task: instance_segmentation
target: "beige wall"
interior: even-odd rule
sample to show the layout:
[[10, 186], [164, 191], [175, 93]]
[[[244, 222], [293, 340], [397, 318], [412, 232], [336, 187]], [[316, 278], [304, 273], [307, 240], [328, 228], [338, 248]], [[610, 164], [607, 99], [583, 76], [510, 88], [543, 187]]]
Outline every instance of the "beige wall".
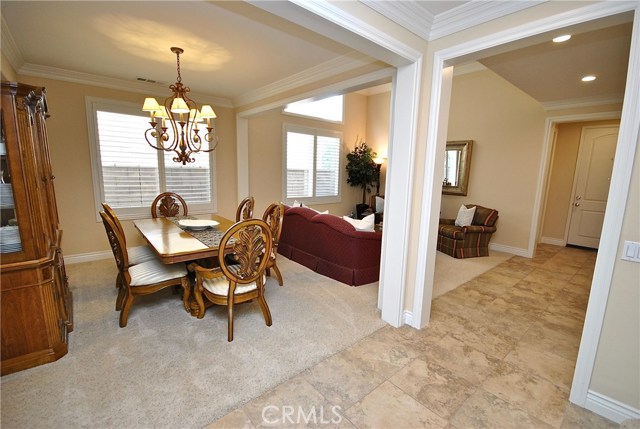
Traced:
[[492, 239], [492, 244], [506, 246], [524, 250], [528, 247], [538, 172], [544, 139], [545, 113], [541, 105], [529, 96], [489, 70], [454, 76], [447, 140], [474, 140], [467, 196], [443, 195], [441, 205], [442, 217], [455, 218], [461, 204], [473, 203], [499, 210], [497, 230]]
[[[617, 256], [595, 363], [590, 389], [640, 410], [640, 263], [620, 260], [625, 240], [640, 242], [640, 150], [636, 149], [633, 171]], [[640, 136], [636, 148], [640, 147]]]
[[[369, 137], [367, 142], [380, 157], [387, 157], [388, 153], [389, 137], [391, 92], [385, 92], [378, 94], [369, 96], [367, 100], [367, 130], [366, 135]], [[386, 173], [388, 162], [386, 160], [381, 167], [380, 194], [385, 195], [386, 177]]]
[[[357, 135], [367, 142], [367, 97], [356, 93], [345, 95], [345, 117], [344, 124], [337, 124], [281, 113], [281, 107], [249, 118], [249, 192], [256, 198], [256, 213], [261, 213], [271, 202], [284, 201], [282, 186], [283, 156], [283, 124], [291, 124], [343, 132], [343, 153], [342, 162], [346, 162], [346, 154], [354, 148]], [[341, 190], [342, 195], [340, 203], [322, 204], [310, 204], [313, 208], [340, 216], [349, 214], [355, 210], [355, 205], [360, 202], [362, 193], [360, 188], [354, 188], [347, 184], [344, 163], [341, 168], [342, 181]]]
[[17, 75], [15, 71], [3, 53], [2, 53], [0, 57], [0, 73], [2, 80], [9, 81], [17, 81]]
[[[46, 87], [48, 106], [51, 115], [47, 122], [53, 173], [56, 177], [55, 185], [58, 208], [63, 236], [62, 247], [67, 257], [69, 256], [109, 250], [102, 223], [97, 220], [97, 213], [95, 208], [85, 102], [85, 97], [90, 96], [142, 104], [145, 95], [54, 80], [24, 76], [19, 76], [19, 82]], [[217, 152], [218, 184], [218, 212], [227, 217], [235, 217], [236, 193], [235, 115], [231, 109], [214, 106], [218, 116], [216, 124], [220, 142]], [[124, 221], [123, 224], [129, 245], [143, 244], [131, 221]]]
[[582, 129], [585, 126], [619, 124], [619, 120], [595, 121], [557, 124], [557, 134], [552, 154], [552, 160], [550, 168], [548, 189], [541, 234], [542, 239], [564, 241], [569, 208]]

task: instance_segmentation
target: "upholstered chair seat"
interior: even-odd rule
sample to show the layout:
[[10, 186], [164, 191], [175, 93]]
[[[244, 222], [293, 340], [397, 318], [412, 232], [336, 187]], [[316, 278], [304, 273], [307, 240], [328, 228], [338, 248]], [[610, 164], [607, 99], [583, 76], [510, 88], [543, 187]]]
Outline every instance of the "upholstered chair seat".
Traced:
[[149, 285], [149, 284], [158, 283], [174, 279], [179, 279], [187, 275], [188, 273], [185, 263], [170, 264], [168, 265], [163, 263], [157, 259], [151, 260], [135, 265], [129, 267], [129, 273], [131, 277], [130, 286]]
[[141, 245], [143, 246], [129, 247], [128, 246], [127, 250], [129, 258], [129, 262], [131, 265], [135, 265], [156, 259], [157, 259], [156, 255], [150, 247], [146, 245]]

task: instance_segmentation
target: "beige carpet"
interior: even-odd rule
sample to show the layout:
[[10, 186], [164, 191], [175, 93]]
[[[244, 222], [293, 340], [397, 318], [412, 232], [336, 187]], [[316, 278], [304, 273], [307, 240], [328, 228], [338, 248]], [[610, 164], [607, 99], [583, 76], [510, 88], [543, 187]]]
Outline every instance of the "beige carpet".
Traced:
[[377, 283], [356, 287], [350, 287], [319, 275], [285, 258], [278, 258], [286, 286], [280, 288], [274, 279], [268, 280], [266, 297], [273, 315], [273, 327], [266, 327], [257, 302], [236, 306], [235, 340], [227, 343], [226, 309], [221, 307], [210, 308], [201, 321], [184, 312], [180, 298], [169, 290], [138, 299], [131, 311], [127, 328], [119, 329], [117, 314], [114, 310], [116, 291], [114, 287], [115, 265], [112, 260], [70, 265], [67, 270], [74, 295], [75, 329], [70, 336], [69, 354], [56, 362], [6, 376], [1, 378], [2, 414], [1, 428], [200, 428], [217, 419], [236, 407], [384, 326], [377, 309]]
[[450, 256], [439, 251], [436, 251], [436, 258], [434, 282], [433, 299], [454, 289], [462, 284], [487, 271], [512, 257], [514, 255], [506, 253], [491, 251], [489, 256], [463, 259], [457, 259]]

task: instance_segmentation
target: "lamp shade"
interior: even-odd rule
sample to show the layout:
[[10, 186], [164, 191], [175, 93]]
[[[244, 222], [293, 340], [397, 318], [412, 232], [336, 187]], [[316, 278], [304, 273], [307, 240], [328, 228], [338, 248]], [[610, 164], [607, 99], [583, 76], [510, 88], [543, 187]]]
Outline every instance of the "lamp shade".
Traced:
[[374, 163], [378, 164], [379, 165], [383, 164], [385, 160], [386, 159], [381, 157], [377, 157], [373, 159]]
[[165, 106], [159, 106], [157, 112], [156, 110], [156, 115], [161, 118], [168, 119], [169, 117], [169, 115], [167, 111]]
[[185, 101], [180, 97], [176, 97], [173, 101], [170, 109], [172, 113], [179, 113], [177, 114], [184, 113], [189, 113], [190, 110]]
[[200, 116], [203, 118], [215, 118], [217, 117], [214, 111], [210, 105], [203, 105], [200, 112]]
[[160, 106], [158, 103], [155, 98], [145, 98], [145, 99], [142, 110], [144, 111], [153, 112], [160, 110]]
[[190, 117], [194, 119], [192, 120], [196, 123], [204, 122], [200, 112], [196, 109], [191, 109], [190, 112]]

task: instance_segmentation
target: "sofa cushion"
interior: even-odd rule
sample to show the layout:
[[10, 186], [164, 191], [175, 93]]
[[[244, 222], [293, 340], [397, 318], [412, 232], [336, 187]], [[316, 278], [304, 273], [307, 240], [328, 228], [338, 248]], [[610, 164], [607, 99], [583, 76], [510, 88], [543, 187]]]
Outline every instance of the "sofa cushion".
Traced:
[[366, 231], [373, 232], [375, 225], [375, 214], [373, 213], [366, 216], [362, 219], [354, 219], [348, 216], [343, 216], [343, 219], [352, 225], [353, 225], [356, 230], [361, 231]]

